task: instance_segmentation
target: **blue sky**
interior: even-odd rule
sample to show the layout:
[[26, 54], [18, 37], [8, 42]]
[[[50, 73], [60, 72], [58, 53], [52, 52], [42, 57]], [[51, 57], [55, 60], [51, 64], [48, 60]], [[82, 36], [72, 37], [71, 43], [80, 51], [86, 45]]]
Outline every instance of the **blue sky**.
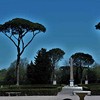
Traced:
[[[46, 28], [47, 29], [46, 33], [42, 33], [38, 35], [28, 47], [25, 51], [22, 56], [22, 58], [27, 57], [29, 61], [34, 59], [36, 52], [42, 48], [47, 48], [45, 49], [49, 50], [53, 48], [60, 48], [65, 51], [66, 55], [65, 53], [64, 59], [62, 59], [62, 63], [60, 64], [64, 64], [65, 61], [69, 59], [71, 55], [77, 52], [82, 52], [87, 53], [93, 56], [93, 57], [97, 63], [100, 63], [100, 31], [95, 29], [95, 25], [100, 21], [100, 0], [0, 0], [0, 24], [1, 24], [14, 18], [24, 18], [29, 20], [33, 22], [37, 22], [43, 24]], [[9, 66], [16, 58], [17, 53], [15, 47], [11, 41], [1, 33], [0, 34], [0, 69], [9, 67]]]

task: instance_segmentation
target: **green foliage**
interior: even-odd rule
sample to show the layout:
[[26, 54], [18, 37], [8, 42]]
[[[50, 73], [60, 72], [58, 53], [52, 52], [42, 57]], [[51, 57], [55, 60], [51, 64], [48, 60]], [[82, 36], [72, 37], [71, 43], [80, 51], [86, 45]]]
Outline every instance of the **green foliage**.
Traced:
[[35, 79], [35, 69], [34, 71], [35, 67], [35, 66], [32, 61], [30, 62], [32, 63], [28, 64], [27, 69], [27, 78], [28, 84], [34, 84], [36, 80]]
[[94, 60], [91, 55], [83, 53], [79, 53], [81, 52], [77, 53], [76, 53], [70, 57], [73, 59], [73, 66], [76, 66], [77, 68], [77, 70], [78, 74], [77, 72], [78, 76], [77, 74], [79, 80], [80, 80], [81, 85], [82, 84], [83, 78], [83, 71], [86, 66], [88, 69], [90, 64], [91, 66], [94, 62]]
[[58, 61], [62, 59], [64, 54], [65, 54], [65, 52], [59, 48], [56, 48], [52, 49], [48, 51], [48, 55], [51, 61], [52, 69], [52, 75], [51, 80], [53, 83], [53, 80], [56, 80], [56, 76], [55, 69], [57, 66], [55, 65], [59, 62]]
[[7, 69], [1, 69], [0, 72], [0, 85], [6, 84], [5, 83], [5, 79], [7, 71]]
[[52, 72], [51, 67], [51, 62], [47, 54], [46, 50], [42, 48], [38, 53], [37, 57], [35, 59], [35, 73], [36, 79], [39, 85], [40, 84], [48, 84], [50, 82], [51, 74], [51, 70]]
[[10, 32], [10, 30], [12, 30], [12, 34], [24, 34], [25, 31], [29, 32], [27, 31], [33, 32], [37, 30], [45, 32], [46, 30], [46, 28], [42, 25], [38, 23], [34, 23], [28, 20], [21, 18], [17, 18], [13, 19], [7, 22], [2, 25], [0, 25], [0, 31], [5, 32]]
[[5, 79], [6, 84], [15, 84], [16, 82], [16, 72], [15, 67], [13, 67], [11, 66], [7, 71], [7, 73]]
[[99, 83], [100, 83], [100, 65], [94, 65], [92, 68], [92, 70], [95, 74], [96, 78], [96, 82]]
[[[5, 23], [0, 25], [0, 32], [2, 32], [6, 37], [10, 39], [15, 46], [17, 50], [17, 57], [16, 68], [17, 78], [16, 76], [17, 81], [17, 85], [19, 85], [19, 65], [21, 56], [28, 45], [31, 43], [35, 36], [41, 32], [45, 32], [46, 30], [46, 28], [42, 25], [38, 23], [34, 23], [28, 20], [21, 18], [16, 18], [14, 19], [13, 19]], [[24, 37], [25, 37], [27, 33], [31, 33], [32, 31], [31, 38], [26, 42], [24, 41]]]
[[21, 92], [20, 96], [21, 95], [22, 96], [29, 95], [27, 96], [38, 95], [57, 95], [57, 94], [61, 89], [61, 87], [59, 86], [45, 85], [26, 85], [22, 86], [24, 85], [19, 86], [15, 86], [11, 85], [13, 86], [5, 86], [2, 88], [0, 88], [0, 95], [3, 96], [7, 95], [6, 92]]
[[100, 83], [96, 84], [92, 83], [94, 84], [82, 85], [82, 86], [86, 88], [84, 89], [88, 88], [86, 89], [90, 90], [92, 95], [100, 95], [100, 84], [98, 84]]
[[[17, 83], [16, 82], [16, 59], [13, 63], [12, 62], [10, 66], [7, 70], [7, 74], [6, 72], [5, 80], [6, 84], [10, 84], [9, 85]], [[28, 64], [28, 61], [25, 57], [23, 60], [22, 58], [19, 65], [20, 69], [19, 67], [20, 77], [20, 84], [23, 84], [21, 83], [25, 84], [26, 78], [26, 68]]]
[[62, 59], [64, 54], [65, 54], [65, 52], [59, 48], [55, 48], [50, 50], [49, 49], [48, 54], [51, 60], [53, 66], [55, 67], [55, 65], [58, 61]]
[[30, 64], [27, 69], [27, 76], [29, 80], [30, 80], [32, 84], [49, 84], [50, 82], [52, 70], [51, 67], [51, 62], [47, 54], [46, 49], [43, 49], [42, 47], [42, 49], [38, 51], [37, 56], [36, 55], [34, 65]]
[[70, 70], [69, 66], [62, 66], [64, 67], [60, 67], [57, 72], [56, 74], [57, 76], [57, 83], [60, 84], [69, 84], [69, 79], [70, 81], [69, 77], [70, 79]]
[[21, 92], [20, 96], [25, 96], [28, 95], [26, 96], [39, 95], [57, 95], [58, 91], [58, 89], [11, 89], [13, 90], [9, 89], [3, 90], [3, 88], [0, 92], [0, 95], [3, 96], [7, 95], [6, 91], [7, 92]]
[[5, 77], [7, 70], [5, 69], [1, 69], [0, 72], [0, 81], [3, 81]]
[[96, 26], [95, 24], [95, 28], [100, 30], [100, 21]]
[[93, 64], [94, 62], [94, 60], [91, 55], [83, 53], [78, 52], [80, 53], [76, 53], [70, 57], [74, 58], [73, 59], [73, 64], [76, 66], [80, 66], [78, 67], [82, 66], [86, 66], [87, 65], [88, 66]]

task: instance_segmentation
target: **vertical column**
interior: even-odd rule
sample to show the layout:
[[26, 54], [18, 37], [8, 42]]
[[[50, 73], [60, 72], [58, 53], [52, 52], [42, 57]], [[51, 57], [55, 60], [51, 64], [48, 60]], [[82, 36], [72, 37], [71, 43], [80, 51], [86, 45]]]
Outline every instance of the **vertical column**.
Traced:
[[73, 71], [73, 60], [74, 59], [70, 58], [70, 86], [74, 86], [74, 82]]

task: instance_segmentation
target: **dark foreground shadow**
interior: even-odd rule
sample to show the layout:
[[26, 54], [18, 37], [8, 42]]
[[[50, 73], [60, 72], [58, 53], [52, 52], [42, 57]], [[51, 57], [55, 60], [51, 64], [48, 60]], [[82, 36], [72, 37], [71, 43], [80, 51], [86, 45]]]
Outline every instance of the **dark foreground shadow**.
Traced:
[[62, 99], [65, 100], [73, 100], [69, 98], [64, 98], [66, 99]]

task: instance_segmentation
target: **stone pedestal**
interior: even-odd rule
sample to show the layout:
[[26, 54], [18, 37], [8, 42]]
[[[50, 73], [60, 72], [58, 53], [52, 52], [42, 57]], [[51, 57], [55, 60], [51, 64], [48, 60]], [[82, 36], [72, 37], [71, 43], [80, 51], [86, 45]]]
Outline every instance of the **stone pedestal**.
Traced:
[[85, 84], [88, 84], [88, 80], [85, 80]]
[[75, 95], [75, 94], [79, 96], [80, 100], [86, 100], [84, 99], [86, 95], [91, 95], [91, 91], [73, 91], [74, 95]]
[[70, 80], [70, 86], [73, 87], [74, 85], [74, 80]]
[[56, 85], [57, 84], [56, 80], [53, 80], [53, 85]]

